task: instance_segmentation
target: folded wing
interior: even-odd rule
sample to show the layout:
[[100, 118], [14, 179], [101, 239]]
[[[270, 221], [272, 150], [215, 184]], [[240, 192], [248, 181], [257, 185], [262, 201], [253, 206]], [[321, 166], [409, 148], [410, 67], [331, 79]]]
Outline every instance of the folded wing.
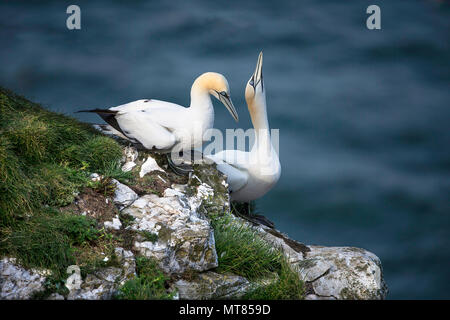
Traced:
[[138, 100], [130, 103], [107, 109], [115, 113], [113, 121], [108, 121], [103, 117], [108, 123], [117, 129], [113, 124], [115, 120], [121, 132], [129, 138], [138, 142], [148, 149], [155, 149], [163, 151], [168, 151], [179, 141], [174, 133], [175, 128], [179, 127], [184, 114], [187, 108], [174, 104], [158, 100]]

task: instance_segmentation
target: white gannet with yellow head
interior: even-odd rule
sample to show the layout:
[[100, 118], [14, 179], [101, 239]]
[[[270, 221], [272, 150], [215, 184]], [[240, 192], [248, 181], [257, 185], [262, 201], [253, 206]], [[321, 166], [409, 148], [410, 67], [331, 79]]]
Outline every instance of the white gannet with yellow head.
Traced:
[[82, 110], [77, 112], [91, 112], [96, 113], [100, 116], [112, 127], [134, 143], [141, 144], [144, 148], [162, 153], [170, 153], [175, 146], [179, 150], [193, 150], [202, 146], [204, 132], [214, 126], [214, 110], [210, 96], [213, 96], [223, 103], [236, 121], [238, 121], [238, 116], [231, 100], [228, 82], [223, 75], [213, 72], [208, 72], [199, 76], [194, 82], [191, 88], [191, 102], [188, 108], [173, 103], [152, 99], [142, 99], [107, 109]]
[[226, 175], [231, 193], [231, 199], [240, 202], [248, 202], [259, 198], [266, 194], [277, 182], [281, 173], [281, 168], [278, 156], [271, 142], [267, 112], [265, 90], [262, 71], [263, 59], [262, 51], [259, 55], [255, 72], [251, 77], [246, 86], [245, 97], [253, 126], [255, 130], [255, 140], [250, 152], [246, 152], [238, 150], [226, 150], [207, 156], [217, 164], [217, 169]]

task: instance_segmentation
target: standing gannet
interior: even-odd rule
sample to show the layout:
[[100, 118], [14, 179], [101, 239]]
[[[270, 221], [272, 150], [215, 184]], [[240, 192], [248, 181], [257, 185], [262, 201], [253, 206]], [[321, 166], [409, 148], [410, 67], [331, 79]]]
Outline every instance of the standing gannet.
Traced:
[[191, 150], [202, 146], [204, 132], [212, 127], [214, 122], [214, 110], [210, 95], [212, 95], [224, 104], [235, 120], [238, 121], [238, 116], [231, 100], [228, 82], [224, 76], [218, 73], [208, 72], [199, 76], [194, 82], [191, 88], [191, 100], [190, 107], [185, 107], [172, 103], [151, 99], [142, 99], [107, 109], [82, 110], [77, 112], [91, 112], [96, 113], [101, 117], [111, 126], [133, 142], [141, 144], [144, 148], [162, 153], [170, 153], [176, 146], [178, 151]]
[[246, 152], [238, 150], [225, 150], [213, 155], [207, 156], [217, 164], [217, 169], [226, 175], [231, 193], [231, 199], [240, 202], [248, 202], [261, 197], [265, 194], [275, 185], [279, 178], [281, 173], [281, 168], [278, 156], [275, 150], [272, 146], [266, 109], [266, 98], [262, 72], [263, 56], [262, 51], [259, 55], [256, 70], [246, 85], [245, 96], [248, 108], [255, 131], [255, 140], [250, 152]]

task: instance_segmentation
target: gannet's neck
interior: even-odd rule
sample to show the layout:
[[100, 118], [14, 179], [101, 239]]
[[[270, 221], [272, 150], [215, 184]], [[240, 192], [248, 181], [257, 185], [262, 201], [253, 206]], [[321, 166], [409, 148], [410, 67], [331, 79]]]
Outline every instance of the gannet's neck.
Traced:
[[207, 129], [212, 127], [214, 120], [214, 110], [210, 95], [208, 90], [202, 85], [196, 81], [195, 81], [191, 89], [191, 100], [189, 110], [195, 120], [195, 121], [199, 121], [204, 129]]
[[262, 99], [253, 99], [251, 103], [248, 105], [252, 123], [255, 130], [255, 142], [253, 147], [251, 151], [260, 153], [265, 154], [270, 154], [272, 149], [269, 124], [268, 121], [266, 103], [265, 97]]

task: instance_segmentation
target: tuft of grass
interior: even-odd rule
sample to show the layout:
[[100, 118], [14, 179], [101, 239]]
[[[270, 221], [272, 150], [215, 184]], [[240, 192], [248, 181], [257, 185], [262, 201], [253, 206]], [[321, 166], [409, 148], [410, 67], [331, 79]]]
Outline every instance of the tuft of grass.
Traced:
[[98, 238], [99, 232], [95, 227], [95, 221], [83, 216], [77, 216], [66, 214], [62, 214], [50, 209], [44, 211], [34, 215], [31, 219], [21, 222], [13, 227], [5, 227], [0, 229], [1, 240], [0, 243], [0, 252], [6, 255], [12, 256], [17, 258], [19, 263], [27, 268], [37, 268], [50, 269], [55, 277], [63, 276], [68, 265], [74, 264], [74, 259], [72, 246], [95, 240]]
[[156, 261], [155, 260], [142, 257], [138, 257], [136, 260], [136, 267], [137, 277], [129, 280], [119, 289], [116, 298], [122, 300], [152, 300], [173, 299], [175, 292], [168, 292], [167, 288], [167, 281], [169, 280], [160, 269]]
[[99, 135], [95, 135], [85, 141], [81, 144], [69, 144], [65, 149], [64, 147], [57, 156], [59, 161], [69, 166], [81, 168], [85, 170], [87, 169], [92, 172], [99, 172], [103, 174], [109, 171], [111, 167], [117, 166], [121, 153], [121, 148], [119, 144], [111, 138]]
[[30, 182], [33, 186], [32, 197], [30, 200], [35, 202], [38, 207], [39, 204], [54, 207], [60, 207], [65, 206], [73, 202], [77, 193], [79, 188], [84, 185], [89, 181], [87, 173], [52, 163], [43, 163], [29, 169]]
[[300, 278], [298, 274], [292, 267], [284, 257], [281, 261], [281, 266], [277, 273], [277, 278], [269, 284], [264, 286], [257, 286], [252, 290], [245, 294], [241, 299], [256, 300], [304, 300], [305, 292], [304, 282]]
[[119, 219], [124, 227], [125, 228], [126, 228], [132, 224], [135, 219], [136, 218], [131, 215], [127, 214], [121, 212], [119, 215]]
[[139, 231], [139, 234], [147, 241], [149, 241], [153, 243], [157, 241], [158, 241], [158, 235], [154, 233], [147, 231], [143, 230], [145, 231]]
[[128, 184], [134, 181], [135, 177], [131, 171], [126, 172], [122, 171], [119, 161], [115, 161], [117, 162], [110, 162], [106, 164], [105, 165], [103, 171], [103, 175], [105, 178], [114, 179], [118, 180], [118, 181], [123, 183]]
[[[229, 214], [210, 216], [214, 230], [216, 249], [218, 255], [219, 265], [217, 272], [224, 273], [230, 272], [244, 277], [255, 283], [255, 288], [245, 295], [243, 299], [264, 299], [268, 300], [287, 299], [303, 299], [304, 295], [304, 285], [298, 274], [287, 261], [287, 259], [281, 250], [275, 248], [260, 236], [257, 231], [252, 228], [233, 219]], [[276, 278], [267, 285], [260, 285], [261, 280], [273, 278], [275, 274]]]
[[243, 224], [237, 222], [228, 215], [212, 218], [212, 224], [214, 229], [216, 249], [218, 255], [219, 263], [218, 272], [230, 272], [247, 278], [251, 280], [260, 278], [269, 275], [281, 268], [282, 253], [274, 249], [271, 245], [261, 238], [255, 230]]

